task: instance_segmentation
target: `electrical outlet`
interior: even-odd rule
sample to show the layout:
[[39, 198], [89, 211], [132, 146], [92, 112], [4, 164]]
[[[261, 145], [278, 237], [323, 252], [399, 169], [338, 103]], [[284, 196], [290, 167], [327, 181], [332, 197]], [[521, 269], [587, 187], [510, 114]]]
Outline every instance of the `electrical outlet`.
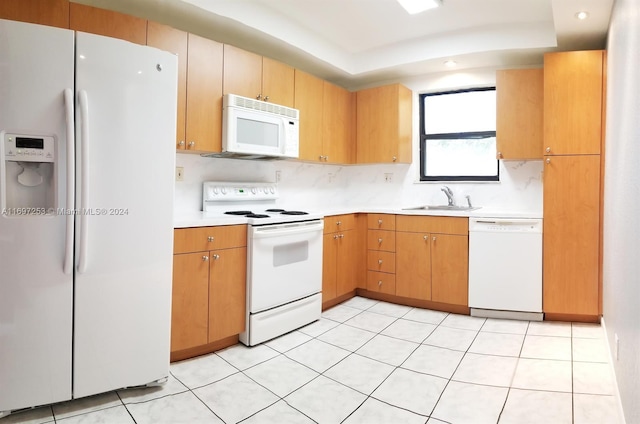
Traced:
[[276, 170], [275, 173], [275, 182], [280, 182], [281, 180], [281, 172], [280, 170]]
[[614, 354], [615, 360], [618, 360], [619, 358], [619, 338], [616, 332], [614, 335], [614, 344], [615, 342], [614, 350]]
[[184, 179], [184, 168], [182, 167], [176, 167], [176, 171], [175, 178], [176, 181], [183, 181]]
[[384, 177], [385, 182], [392, 182], [392, 179], [393, 173], [386, 173], [385, 172]]

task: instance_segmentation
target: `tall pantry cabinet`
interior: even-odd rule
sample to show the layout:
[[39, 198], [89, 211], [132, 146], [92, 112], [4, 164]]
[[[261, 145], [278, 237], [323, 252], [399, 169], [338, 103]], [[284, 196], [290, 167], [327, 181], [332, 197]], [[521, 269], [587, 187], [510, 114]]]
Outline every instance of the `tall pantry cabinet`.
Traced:
[[601, 313], [600, 281], [601, 189], [601, 152], [604, 110], [604, 81], [605, 59], [603, 51], [577, 51], [546, 54], [544, 60], [544, 193], [543, 274], [543, 310], [549, 319], [578, 319], [595, 320]]

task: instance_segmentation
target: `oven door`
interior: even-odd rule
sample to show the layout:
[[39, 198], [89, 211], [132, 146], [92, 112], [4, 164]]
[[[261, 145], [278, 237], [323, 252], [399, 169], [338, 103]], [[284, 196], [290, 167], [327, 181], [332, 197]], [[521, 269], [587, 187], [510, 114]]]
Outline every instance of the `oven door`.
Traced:
[[322, 285], [322, 261], [323, 219], [310, 221], [250, 227], [248, 240], [249, 244], [247, 286], [247, 304], [249, 312], [253, 314], [297, 300], [320, 292]]

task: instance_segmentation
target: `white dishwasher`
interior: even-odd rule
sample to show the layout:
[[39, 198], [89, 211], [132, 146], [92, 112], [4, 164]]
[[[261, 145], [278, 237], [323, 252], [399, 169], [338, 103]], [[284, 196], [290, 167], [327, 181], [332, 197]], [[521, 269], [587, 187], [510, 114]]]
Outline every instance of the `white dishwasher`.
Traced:
[[509, 218], [480, 217], [469, 219], [469, 297], [468, 301], [472, 316], [476, 316], [530, 320], [542, 320], [542, 219], [534, 218]]

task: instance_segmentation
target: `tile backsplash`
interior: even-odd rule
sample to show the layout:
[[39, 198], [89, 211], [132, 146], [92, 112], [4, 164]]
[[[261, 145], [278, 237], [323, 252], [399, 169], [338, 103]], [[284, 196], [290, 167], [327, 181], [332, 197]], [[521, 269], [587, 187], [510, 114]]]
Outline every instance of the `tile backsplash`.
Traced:
[[202, 182], [211, 180], [230, 181], [275, 182], [276, 170], [280, 172], [278, 205], [287, 208], [323, 210], [350, 207], [385, 207], [398, 208], [432, 204], [446, 204], [446, 197], [440, 190], [443, 185], [451, 186], [458, 204], [465, 204], [465, 195], [470, 195], [474, 205], [497, 210], [528, 212], [542, 212], [542, 161], [500, 161], [500, 183], [418, 183], [418, 164], [340, 165], [318, 164], [294, 161], [264, 161], [206, 158], [191, 154], [177, 153], [176, 165], [184, 167], [184, 181], [176, 182], [174, 211], [177, 215], [201, 210], [202, 194]]

